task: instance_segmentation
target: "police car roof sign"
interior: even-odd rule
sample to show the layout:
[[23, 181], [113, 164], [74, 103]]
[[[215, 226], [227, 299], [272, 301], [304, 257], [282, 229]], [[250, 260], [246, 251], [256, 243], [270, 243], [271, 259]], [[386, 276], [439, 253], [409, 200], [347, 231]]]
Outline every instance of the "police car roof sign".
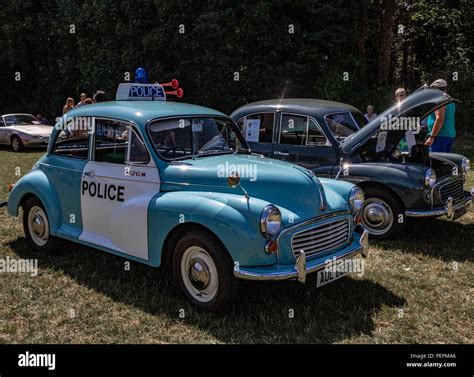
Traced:
[[166, 101], [166, 95], [162, 85], [158, 84], [151, 84], [129, 83], [121, 83], [117, 89], [116, 98], [117, 101], [123, 100], [128, 101], [141, 101], [145, 100], [154, 101]]

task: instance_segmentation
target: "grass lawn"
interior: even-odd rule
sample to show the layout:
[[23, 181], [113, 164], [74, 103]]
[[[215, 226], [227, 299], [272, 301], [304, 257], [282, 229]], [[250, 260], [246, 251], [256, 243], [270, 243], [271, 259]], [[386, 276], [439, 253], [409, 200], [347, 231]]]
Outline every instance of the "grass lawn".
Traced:
[[[370, 256], [366, 260], [366, 274], [362, 277], [346, 277], [317, 290], [315, 277], [310, 275], [305, 286], [296, 282], [266, 283], [241, 282], [239, 298], [234, 310], [223, 318], [196, 311], [179, 295], [166, 272], [131, 262], [131, 271], [124, 270], [124, 259], [67, 242], [56, 254], [37, 254], [26, 246], [21, 220], [9, 217], [4, 209], [0, 209], [0, 258], [37, 258], [40, 272], [35, 278], [27, 274], [0, 273], [0, 343], [384, 343], [474, 343], [474, 255], [474, 210], [455, 222], [443, 220], [420, 221], [409, 224], [409, 232], [396, 241], [372, 243]], [[25, 174], [43, 152], [13, 153], [4, 147], [0, 151], [0, 201], [7, 198], [7, 185], [18, 180], [16, 173]], [[468, 155], [474, 163], [474, 150], [472, 140], [458, 147], [458, 152]], [[474, 186], [474, 173], [470, 172], [468, 187]], [[180, 317], [180, 309], [184, 309], [185, 317]]]

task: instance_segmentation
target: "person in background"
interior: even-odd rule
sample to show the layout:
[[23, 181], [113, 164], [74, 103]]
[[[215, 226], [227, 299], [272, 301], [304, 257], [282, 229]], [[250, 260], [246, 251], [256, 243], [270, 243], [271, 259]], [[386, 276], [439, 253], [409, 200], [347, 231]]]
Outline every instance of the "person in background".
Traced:
[[43, 125], [50, 125], [50, 124], [47, 118], [43, 117], [41, 114], [37, 114], [39, 115], [36, 115], [36, 119]]
[[87, 95], [85, 93], [81, 93], [80, 96], [80, 100], [76, 106], [77, 107], [78, 107], [82, 106], [86, 104], [85, 102], [87, 98]]
[[66, 101], [66, 103], [64, 107], [63, 108], [63, 115], [74, 108], [74, 99], [70, 97], [68, 97]]
[[98, 90], [93, 96], [93, 102], [96, 103], [102, 102], [106, 101], [105, 97], [106, 93], [104, 91], [100, 90]]
[[[432, 113], [428, 117], [428, 134], [429, 136], [425, 143], [426, 145], [430, 147], [430, 151], [435, 152], [445, 152], [449, 153], [452, 149], [454, 144], [456, 134], [455, 123], [455, 115], [456, 107], [454, 102], [452, 102]], [[430, 88], [438, 89], [447, 94], [447, 82], [443, 79], [438, 79], [431, 84]]]
[[397, 104], [398, 103], [402, 102], [405, 98], [406, 96], [406, 92], [405, 88], [399, 87], [395, 92], [395, 96]]
[[84, 102], [85, 105], [92, 104], [94, 103], [92, 98], [86, 98]]
[[367, 108], [367, 111], [364, 115], [364, 117], [368, 120], [366, 121], [370, 121], [376, 117], [377, 115], [378, 114], [374, 113], [374, 107], [371, 105], [370, 104]]

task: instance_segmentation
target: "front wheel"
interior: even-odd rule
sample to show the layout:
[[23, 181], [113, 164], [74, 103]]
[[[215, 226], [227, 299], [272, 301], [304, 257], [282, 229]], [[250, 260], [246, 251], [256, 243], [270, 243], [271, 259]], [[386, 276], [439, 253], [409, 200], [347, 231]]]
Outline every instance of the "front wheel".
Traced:
[[238, 283], [237, 279], [233, 275], [233, 265], [232, 260], [225, 249], [215, 237], [207, 232], [201, 230], [197, 230], [186, 234], [177, 244], [174, 251], [173, 262], [173, 271], [176, 282], [188, 300], [196, 307], [203, 310], [215, 312], [222, 312], [228, 309], [233, 303], [237, 295]]
[[399, 235], [404, 230], [403, 215], [403, 209], [397, 199], [383, 189], [369, 187], [364, 189], [365, 195], [365, 201], [361, 212], [363, 225], [368, 230], [371, 237], [380, 240], [393, 238]]
[[23, 150], [24, 148], [23, 144], [21, 140], [18, 136], [14, 135], [11, 139], [11, 149], [15, 152], [19, 152]]

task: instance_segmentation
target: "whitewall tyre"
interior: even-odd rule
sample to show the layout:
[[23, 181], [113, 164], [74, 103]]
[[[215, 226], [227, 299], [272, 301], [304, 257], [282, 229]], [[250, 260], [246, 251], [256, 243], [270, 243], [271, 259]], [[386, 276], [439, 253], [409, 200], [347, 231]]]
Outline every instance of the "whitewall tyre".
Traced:
[[223, 312], [231, 307], [237, 295], [238, 281], [233, 275], [233, 263], [227, 251], [213, 235], [203, 230], [197, 230], [185, 234], [177, 243], [173, 254], [173, 273], [178, 286], [188, 300], [199, 309], [215, 312]]
[[51, 251], [54, 249], [56, 239], [50, 235], [50, 223], [46, 212], [40, 200], [35, 197], [30, 197], [23, 206], [23, 225], [27, 243], [30, 248], [38, 252]]

